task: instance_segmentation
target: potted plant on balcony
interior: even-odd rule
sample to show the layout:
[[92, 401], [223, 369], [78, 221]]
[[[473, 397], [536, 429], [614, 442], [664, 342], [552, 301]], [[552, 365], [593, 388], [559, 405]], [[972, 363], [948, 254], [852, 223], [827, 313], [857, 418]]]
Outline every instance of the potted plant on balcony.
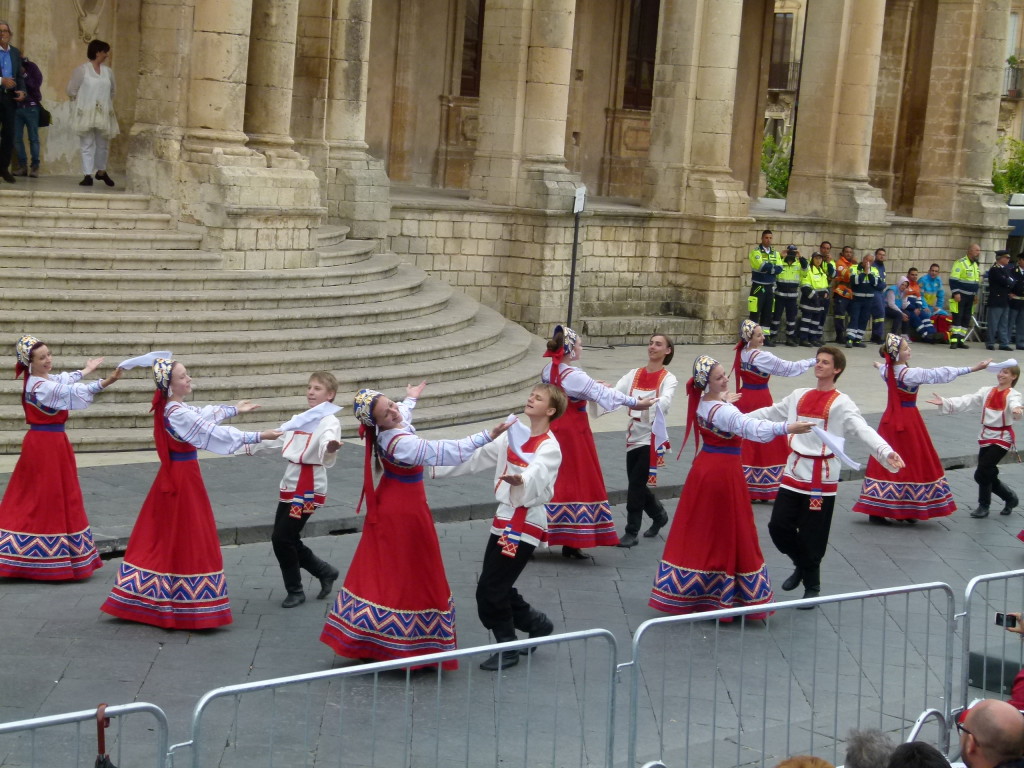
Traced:
[[1016, 55], [1011, 55], [1006, 60], [1008, 72], [1007, 73], [1007, 81], [1006, 96], [1009, 98], [1021, 98], [1021, 91], [1019, 87], [1020, 68], [1021, 64], [1020, 60]]

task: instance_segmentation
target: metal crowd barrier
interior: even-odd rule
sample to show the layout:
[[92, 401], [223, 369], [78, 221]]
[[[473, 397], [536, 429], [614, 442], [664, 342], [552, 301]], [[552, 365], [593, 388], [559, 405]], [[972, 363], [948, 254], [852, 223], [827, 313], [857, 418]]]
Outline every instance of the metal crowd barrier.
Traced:
[[[373, 663], [218, 688], [203, 695], [193, 710], [190, 740], [170, 747], [171, 756], [190, 748], [192, 767], [285, 766], [289, 768], [326, 764], [342, 766], [532, 766], [612, 766], [617, 648], [614, 636], [607, 630], [596, 629], [391, 661]], [[495, 652], [535, 647], [534, 653], [521, 655], [518, 665], [498, 673], [478, 670], [478, 662]], [[459, 671], [441, 671], [441, 662], [459, 660]]]
[[[653, 619], [643, 623], [632, 638], [632, 659], [619, 667], [630, 675], [630, 715], [627, 766], [658, 760], [669, 766], [773, 766], [793, 754], [811, 754], [841, 763], [840, 745], [850, 728], [878, 728], [905, 738], [921, 711], [933, 709], [948, 722], [953, 680], [954, 594], [948, 584], [931, 583], [774, 604], [774, 615], [765, 622], [748, 618], [765, 610], [763, 606]], [[940, 728], [938, 748], [948, 753], [948, 729]]]
[[[19, 733], [21, 744], [0, 750], [0, 764], [14, 768], [51, 768], [55, 766], [92, 764], [97, 754], [97, 736], [95, 726], [98, 710], [94, 708], [0, 724], [0, 737]], [[138, 702], [106, 707], [105, 717], [117, 720], [116, 733], [109, 739], [116, 744], [116, 750], [111, 750], [111, 759], [116, 764], [164, 768], [168, 752], [169, 732], [167, 717], [161, 708], [151, 703]], [[126, 715], [146, 712], [154, 717], [155, 727], [147, 723], [146, 728], [136, 729], [126, 725]], [[75, 724], [74, 733], [49, 733], [49, 729]], [[156, 741], [149, 750], [138, 748], [150, 740]], [[48, 731], [41, 740], [36, 737], [39, 731]], [[82, 723], [90, 723], [83, 734]]]
[[1007, 631], [1004, 626], [995, 625], [995, 613], [1007, 614], [1024, 612], [1024, 569], [978, 576], [970, 580], [965, 590], [964, 611], [957, 616], [962, 620], [962, 648], [961, 693], [956, 711], [960, 711], [976, 698], [1009, 698], [1014, 678], [1024, 662], [1024, 651], [1021, 640], [1024, 636]]

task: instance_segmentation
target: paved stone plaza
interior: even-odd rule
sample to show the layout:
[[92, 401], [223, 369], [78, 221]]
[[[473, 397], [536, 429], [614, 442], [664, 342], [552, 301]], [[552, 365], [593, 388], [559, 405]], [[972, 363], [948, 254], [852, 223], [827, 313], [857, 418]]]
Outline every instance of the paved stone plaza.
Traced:
[[[203, 471], [221, 530], [234, 623], [221, 631], [173, 632], [116, 620], [98, 611], [113, 582], [118, 561], [113, 557], [90, 579], [81, 583], [41, 583], [0, 580], [0, 641], [4, 662], [0, 672], [0, 722], [136, 700], [157, 703], [171, 718], [171, 742], [186, 740], [190, 711], [204, 691], [220, 686], [349, 665], [317, 640], [329, 602], [312, 600], [286, 612], [279, 605], [284, 592], [268, 538], [281, 464], [270, 459], [241, 457], [203, 460]], [[1024, 523], [1022, 514], [973, 521], [967, 514], [977, 501], [970, 467], [948, 472], [960, 510], [954, 516], [913, 526], [876, 527], [850, 511], [860, 482], [841, 483], [829, 552], [823, 564], [823, 588], [828, 594], [935, 581], [947, 582], [958, 595], [973, 575], [1024, 567], [1024, 546], [1014, 536]], [[582, 563], [563, 559], [556, 551], [539, 553], [519, 582], [525, 595], [554, 619], [557, 632], [603, 627], [615, 635], [620, 662], [629, 659], [630, 636], [642, 622], [659, 615], [646, 604], [665, 534], [631, 549], [601, 548]], [[475, 616], [473, 594], [492, 506], [488, 477], [427, 483], [448, 575], [459, 611], [459, 644], [465, 648], [490, 642]], [[157, 468], [151, 456], [82, 454], [80, 475], [94, 532], [101, 549], [121, 548]], [[315, 551], [344, 570], [358, 542], [358, 535], [325, 535], [358, 527], [354, 514], [363, 448], [349, 443], [331, 474], [331, 503], [314, 517], [308, 541]], [[971, 465], [976, 452], [977, 415], [941, 417], [926, 403], [922, 408], [938, 449], [948, 466]], [[596, 422], [598, 448], [621, 532], [625, 478], [620, 421], [615, 413]], [[871, 365], [877, 354], [871, 349], [849, 353], [851, 367], [839, 382], [876, 424], [884, 403], [884, 388]], [[685, 406], [681, 387], [670, 418], [674, 454], [659, 477], [661, 495], [677, 497], [693, 452], [690, 445], [676, 463]], [[628, 347], [613, 350], [587, 349], [582, 363], [596, 377], [612, 381], [644, 358], [644, 348]], [[788, 561], [775, 550], [767, 535], [768, 505], [754, 505], [762, 546], [776, 586], [788, 573]], [[577, 664], [556, 671], [554, 661], [567, 656], [542, 650], [533, 673], [564, 674], [560, 687], [584, 698]], [[916, 364], [974, 363], [985, 354], [976, 343], [969, 353], [915, 346]], [[694, 355], [705, 351], [729, 361], [731, 347], [679, 347], [672, 369], [684, 380]], [[835, 630], [809, 613], [783, 612], [774, 621], [796, 622], [826, 638]], [[994, 380], [992, 374], [978, 373], [937, 389], [945, 394], [966, 393]], [[1024, 467], [1011, 459], [1001, 468], [1008, 485], [1024, 492]], [[772, 379], [776, 399], [795, 385], [811, 386], [811, 373], [795, 380]], [[458, 672], [445, 674], [446, 680], [482, 680], [471, 659]], [[7, 743], [0, 740], [0, 765], [20, 765]], [[513, 682], [527, 674], [523, 664], [502, 677]], [[627, 686], [619, 684], [619, 710], [629, 701]], [[780, 355], [794, 359], [811, 350], [781, 349]], [[473, 431], [469, 426], [436, 433], [448, 436]], [[589, 683], [592, 693], [601, 688], [592, 666]], [[625, 733], [616, 732], [617, 755], [626, 744]], [[863, 447], [851, 443], [851, 455], [863, 458]], [[793, 593], [776, 592], [778, 601], [791, 599]], [[718, 757], [714, 764], [727, 765], [732, 758]], [[252, 715], [270, 719], [269, 708]]]

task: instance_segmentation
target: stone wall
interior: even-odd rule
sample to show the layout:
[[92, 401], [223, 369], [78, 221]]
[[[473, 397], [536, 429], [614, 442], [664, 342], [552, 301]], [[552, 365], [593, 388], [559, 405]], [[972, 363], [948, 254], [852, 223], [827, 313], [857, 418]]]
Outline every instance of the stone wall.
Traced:
[[[992, 264], [992, 253], [1005, 240], [1005, 233], [969, 226], [910, 219], [891, 219], [883, 224], [844, 224], [782, 214], [724, 221], [627, 208], [591, 210], [581, 217], [573, 323], [617, 330], [597, 334], [603, 338], [637, 342], [660, 322], [684, 341], [721, 342], [733, 340], [738, 322], [745, 314], [750, 280], [747, 256], [763, 229], [771, 228], [780, 250], [792, 242], [808, 256], [824, 238], [831, 242], [836, 256], [843, 245], [851, 245], [858, 257], [881, 246], [888, 250], [887, 270], [890, 275], [904, 274], [912, 265], [924, 272], [932, 262], [940, 263], [944, 281], [954, 260], [962, 256], [971, 242], [979, 242], [984, 250], [983, 267]], [[549, 215], [466, 202], [450, 207], [393, 200], [387, 248], [536, 333], [546, 335], [552, 324], [566, 319], [573, 223], [571, 215]]]

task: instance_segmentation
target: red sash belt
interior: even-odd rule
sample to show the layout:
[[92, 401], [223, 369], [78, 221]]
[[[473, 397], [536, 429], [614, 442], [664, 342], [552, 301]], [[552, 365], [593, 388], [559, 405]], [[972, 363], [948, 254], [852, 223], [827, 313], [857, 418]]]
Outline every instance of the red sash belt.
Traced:
[[[829, 467], [825, 460], [834, 458], [834, 454], [818, 455], [807, 455], [794, 451], [795, 455], [802, 459], [812, 460], [810, 510], [820, 510], [822, 506], [822, 496], [824, 479], [829, 478]], [[822, 470], [824, 466], [824, 474]]]
[[515, 558], [517, 553], [528, 511], [527, 507], [520, 506], [516, 508], [513, 515], [505, 527], [496, 544], [502, 549], [501, 554], [511, 558]]

